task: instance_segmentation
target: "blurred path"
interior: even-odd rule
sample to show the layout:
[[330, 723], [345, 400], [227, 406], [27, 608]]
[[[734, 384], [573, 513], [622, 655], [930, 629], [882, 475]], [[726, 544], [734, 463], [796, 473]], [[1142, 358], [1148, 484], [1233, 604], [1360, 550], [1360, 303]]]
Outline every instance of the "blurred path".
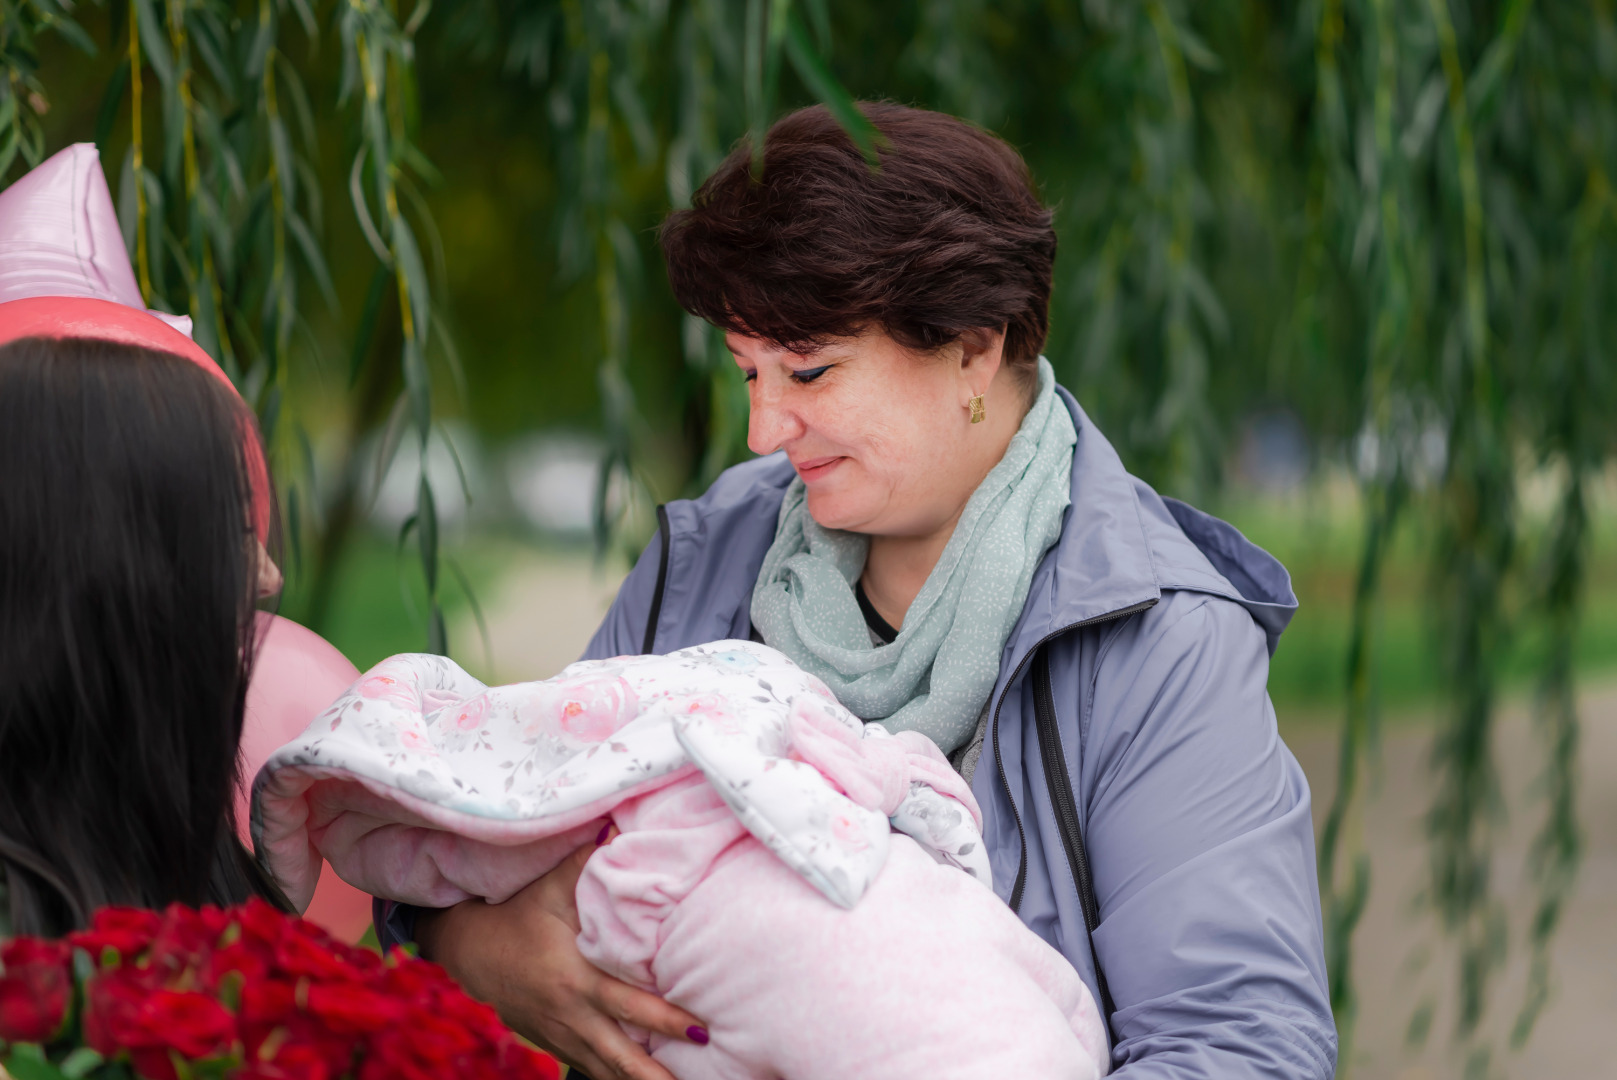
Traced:
[[478, 593], [487, 625], [490, 649], [485, 649], [475, 618], [466, 613], [452, 629], [451, 640], [457, 644], [457, 658], [470, 672], [491, 685], [548, 678], [579, 658], [615, 596], [626, 570], [615, 564], [598, 568], [588, 551], [545, 553], [525, 561], [496, 586]]
[[[1364, 814], [1372, 865], [1372, 897], [1355, 942], [1361, 1013], [1354, 1057], [1353, 1080], [1459, 1080], [1463, 1066], [1451, 1043], [1455, 975], [1452, 957], [1428, 946], [1425, 966], [1411, 962], [1434, 937], [1414, 906], [1426, 866], [1421, 819], [1430, 796], [1425, 760], [1431, 732], [1422, 722], [1392, 723], [1384, 735], [1382, 776]], [[1584, 722], [1579, 820], [1587, 832], [1585, 860], [1556, 940], [1552, 998], [1524, 1052], [1499, 1054], [1497, 1071], [1512, 1078], [1617, 1076], [1603, 1038], [1617, 1009], [1617, 683], [1586, 691], [1580, 706]], [[587, 553], [561, 553], [534, 559], [482, 596], [493, 652], [486, 657], [475, 623], [467, 617], [454, 628], [469, 671], [497, 683], [549, 677], [578, 658], [615, 594], [622, 570], [598, 571]], [[1503, 784], [1516, 817], [1507, 823], [1496, 866], [1496, 886], [1510, 907], [1510, 964], [1497, 983], [1489, 1020], [1497, 1047], [1505, 1048], [1525, 982], [1524, 926], [1535, 900], [1524, 859], [1542, 809], [1528, 795], [1542, 760], [1529, 719], [1519, 705], [1503, 714], [1497, 739]], [[1311, 778], [1317, 827], [1334, 789], [1337, 732], [1325, 722], [1288, 725], [1285, 737]], [[1418, 1052], [1404, 1050], [1404, 1034], [1414, 1009], [1429, 994], [1441, 1003], [1425, 1048]]]
[[[1541, 820], [1542, 804], [1531, 795], [1543, 758], [1526, 711], [1520, 704], [1503, 712], [1496, 745], [1503, 788], [1513, 813], [1496, 850], [1495, 889], [1509, 907], [1509, 964], [1497, 981], [1485, 1025], [1494, 1036], [1496, 1074], [1514, 1078], [1617, 1077], [1611, 1049], [1606, 1042], [1617, 1007], [1617, 685], [1602, 684], [1585, 692], [1579, 705], [1583, 723], [1579, 820], [1585, 831], [1585, 858], [1553, 946], [1552, 998], [1522, 1053], [1508, 1051], [1508, 1036], [1523, 997], [1526, 969], [1526, 923], [1537, 900], [1525, 857]], [[1456, 977], [1453, 955], [1435, 945], [1436, 935], [1415, 904], [1426, 870], [1423, 819], [1431, 788], [1426, 765], [1431, 732], [1422, 724], [1405, 723], [1385, 731], [1382, 776], [1363, 817], [1372, 864], [1372, 896], [1355, 941], [1356, 982], [1360, 1000], [1360, 1019], [1353, 1060], [1352, 1080], [1449, 1080], [1463, 1075], [1463, 1059], [1452, 1042]], [[1336, 732], [1311, 724], [1284, 732], [1313, 785], [1316, 828], [1335, 788]], [[1405, 1035], [1412, 1013], [1430, 995], [1440, 1003], [1425, 1048], [1419, 1051], [1405, 1049]]]

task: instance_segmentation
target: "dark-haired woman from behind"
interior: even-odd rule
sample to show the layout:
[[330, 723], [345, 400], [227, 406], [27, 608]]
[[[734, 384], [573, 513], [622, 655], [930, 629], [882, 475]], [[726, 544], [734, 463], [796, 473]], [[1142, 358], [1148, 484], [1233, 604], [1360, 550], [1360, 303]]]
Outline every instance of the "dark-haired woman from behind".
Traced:
[[[99, 905], [230, 904], [260, 895], [285, 908], [285, 902], [238, 840], [232, 807], [246, 690], [253, 661], [255, 599], [279, 583], [261, 543], [265, 513], [263, 458], [250, 412], [194, 346], [163, 351], [112, 341], [29, 335], [0, 345], [0, 691], [0, 938], [21, 933], [56, 935], [81, 926]], [[122, 308], [114, 323], [150, 318]]]

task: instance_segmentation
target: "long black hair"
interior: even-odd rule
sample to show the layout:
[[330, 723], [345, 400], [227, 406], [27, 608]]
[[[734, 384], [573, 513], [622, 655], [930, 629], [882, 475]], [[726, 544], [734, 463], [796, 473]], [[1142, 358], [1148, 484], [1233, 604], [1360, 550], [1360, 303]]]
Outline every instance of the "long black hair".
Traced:
[[91, 911], [105, 904], [234, 903], [256, 894], [286, 904], [235, 836], [233, 797], [246, 689], [253, 660], [257, 550], [250, 524], [251, 491], [244, 440], [257, 438], [251, 415], [222, 382], [184, 358], [110, 342], [23, 339], [0, 347], [0, 871], [8, 885], [13, 932], [55, 935], [85, 924]]

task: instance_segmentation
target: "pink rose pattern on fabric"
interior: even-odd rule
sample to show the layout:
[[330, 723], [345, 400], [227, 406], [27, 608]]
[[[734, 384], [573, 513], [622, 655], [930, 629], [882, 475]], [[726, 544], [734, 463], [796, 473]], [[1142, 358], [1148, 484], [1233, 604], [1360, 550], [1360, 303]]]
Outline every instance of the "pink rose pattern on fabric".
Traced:
[[482, 727], [488, 711], [488, 702], [486, 696], [480, 695], [464, 703], [460, 708], [449, 715], [448, 726], [451, 731], [463, 734], [474, 732]]
[[[434, 804], [486, 819], [520, 823], [597, 805], [695, 764], [738, 806], [752, 807], [747, 826], [758, 839], [839, 906], [851, 906], [885, 860], [888, 815], [859, 804], [793, 743], [790, 718], [794, 708], [806, 708], [828, 725], [846, 727], [851, 747], [885, 731], [869, 729], [832, 699], [823, 683], [766, 646], [728, 641], [663, 655], [576, 663], [548, 681], [489, 688], [440, 655], [395, 656], [365, 675], [296, 741], [272, 756], [283, 765], [343, 770]], [[990, 880], [981, 847], [970, 813], [918, 781], [890, 823], [984, 883]]]
[[587, 743], [598, 743], [607, 739], [637, 716], [639, 705], [637, 694], [628, 681], [620, 676], [603, 675], [570, 680], [548, 687], [540, 709], [541, 718], [548, 712], [551, 721], [559, 731], [574, 739]]
[[364, 699], [385, 701], [408, 707], [417, 704], [417, 693], [413, 684], [413, 678], [402, 672], [396, 674], [387, 670], [391, 662], [387, 662], [360, 680], [355, 689]]
[[675, 715], [701, 717], [717, 730], [727, 734], [735, 734], [740, 732], [740, 721], [730, 703], [723, 695], [715, 693], [705, 693], [685, 696], [671, 699], [670, 706]]
[[[451, 754], [459, 754], [476, 747], [489, 748], [485, 727], [491, 710], [487, 694], [479, 694], [468, 698], [451, 701], [424, 715], [429, 732], [435, 732], [434, 741], [438, 749]], [[443, 696], [442, 690], [423, 692], [420, 697]], [[401, 745], [411, 745], [401, 735]]]
[[862, 825], [849, 815], [840, 814], [833, 817], [831, 821], [831, 831], [836, 840], [844, 847], [853, 851], [861, 851], [869, 846]]

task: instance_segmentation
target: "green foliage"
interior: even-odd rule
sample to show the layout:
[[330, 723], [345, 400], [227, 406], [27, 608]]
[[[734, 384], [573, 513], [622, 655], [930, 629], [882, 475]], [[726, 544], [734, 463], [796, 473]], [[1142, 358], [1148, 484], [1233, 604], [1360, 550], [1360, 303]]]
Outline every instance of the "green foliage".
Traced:
[[[1398, 552], [1416, 537], [1447, 710], [1434, 747], [1427, 909], [1460, 952], [1458, 1034], [1486, 1065], [1490, 983], [1504, 953], [1503, 912], [1491, 888], [1493, 829], [1503, 809], [1491, 748], [1501, 675], [1536, 657], [1545, 763], [1530, 985], [1513, 1035], [1522, 1042], [1548, 995], [1548, 947], [1579, 858], [1573, 670], [1590, 539], [1589, 484], [1612, 455], [1613, 250], [1617, 250], [1617, 26], [1609, 0], [1575, 4], [1504, 0], [996, 0], [903, 0], [877, 5], [821, 0], [441, 0], [402, 8], [396, 0], [119, 0], [69, 16], [58, 0], [0, 0], [0, 181], [45, 153], [45, 112], [81, 68], [110, 69], [94, 122], [103, 149], [130, 132], [116, 189], [142, 283], [154, 305], [186, 312], [260, 412], [283, 476], [302, 476], [313, 402], [282, 418], [293, 369], [346, 367], [350, 392], [335, 420], [350, 454], [336, 498], [316, 508], [295, 482], [284, 499], [293, 543], [312, 542], [308, 617], [318, 624], [358, 508], [357, 439], [381, 428], [384, 462], [406, 435], [425, 442], [450, 374], [474, 416], [511, 415], [475, 388], [497, 373], [469, 350], [462, 381], [447, 295], [487, 313], [464, 334], [511, 368], [509, 338], [534, 332], [515, 312], [545, 311], [542, 347], [590, 354], [609, 457], [600, 492], [600, 531], [633, 550], [655, 499], [699, 489], [745, 453], [746, 397], [715, 331], [675, 310], [660, 275], [652, 231], [732, 146], [793, 105], [824, 99], [871, 154], [880, 144], [851, 107], [853, 97], [890, 97], [952, 111], [997, 130], [1023, 151], [1056, 211], [1061, 248], [1048, 354], [1134, 470], [1170, 493], [1215, 497], [1232, 444], [1252, 414], [1283, 409], [1304, 421], [1315, 459], [1354, 467], [1363, 510], [1342, 675], [1342, 760], [1319, 854], [1334, 1002], [1345, 1037], [1354, 1018], [1350, 941], [1372, 882], [1355, 821], [1376, 744], [1381, 605]], [[487, 157], [525, 168], [543, 238], [457, 292], [429, 207], [460, 207], [427, 155], [485, 114], [507, 119]], [[435, 492], [423, 481], [412, 526], [432, 647], [442, 649]], [[1528, 472], [1549, 478], [1556, 497], [1547, 522], [1529, 521], [1518, 486]], [[347, 190], [353, 221], [325, 221], [324, 196]], [[557, 360], [522, 384], [570, 378]]]
[[28, 168], [39, 163], [45, 156], [44, 130], [40, 120], [50, 107], [38, 71], [37, 38], [52, 32], [62, 36], [87, 53], [94, 53], [95, 46], [82, 29], [55, 0], [3, 0], [0, 4], [0, 181], [4, 181], [19, 158]]

